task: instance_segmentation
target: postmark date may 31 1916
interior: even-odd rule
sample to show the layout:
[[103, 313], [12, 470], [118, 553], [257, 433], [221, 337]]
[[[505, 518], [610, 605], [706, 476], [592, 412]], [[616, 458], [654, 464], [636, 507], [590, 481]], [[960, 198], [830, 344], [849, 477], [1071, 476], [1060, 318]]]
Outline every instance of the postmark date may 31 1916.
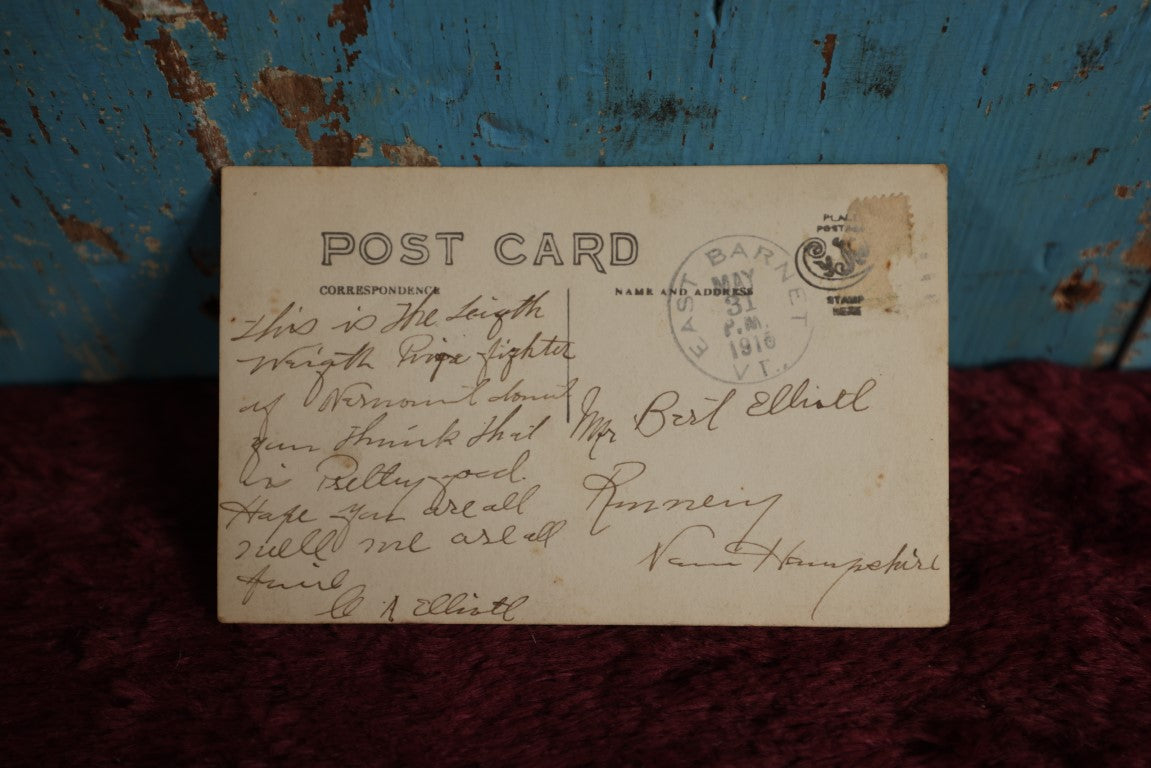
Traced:
[[669, 323], [681, 352], [698, 370], [718, 381], [735, 384], [754, 383], [770, 379], [793, 368], [805, 353], [813, 331], [809, 321], [807, 285], [798, 277], [788, 251], [766, 239], [749, 235], [731, 235], [712, 240], [690, 253], [672, 278], [668, 300]]

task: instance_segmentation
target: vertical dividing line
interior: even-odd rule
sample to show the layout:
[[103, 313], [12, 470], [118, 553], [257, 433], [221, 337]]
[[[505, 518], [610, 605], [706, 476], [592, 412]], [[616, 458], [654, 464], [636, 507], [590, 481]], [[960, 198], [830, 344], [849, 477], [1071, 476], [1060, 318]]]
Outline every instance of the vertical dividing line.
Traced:
[[566, 338], [568, 350], [565, 356], [566, 368], [566, 376], [565, 395], [566, 407], [565, 422], [570, 424], [571, 408], [571, 355], [570, 351], [571, 347], [571, 316], [570, 293], [570, 286], [566, 290]]

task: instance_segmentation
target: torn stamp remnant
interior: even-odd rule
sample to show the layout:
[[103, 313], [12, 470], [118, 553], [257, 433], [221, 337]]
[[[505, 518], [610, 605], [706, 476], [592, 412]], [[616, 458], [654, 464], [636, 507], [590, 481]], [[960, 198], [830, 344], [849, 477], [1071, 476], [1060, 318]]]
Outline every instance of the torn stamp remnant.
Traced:
[[908, 197], [902, 194], [858, 198], [848, 206], [842, 233], [832, 238], [830, 244], [820, 237], [811, 237], [803, 241], [795, 253], [795, 267], [802, 279], [814, 288], [826, 291], [839, 291], [858, 285], [866, 306], [887, 309], [894, 307], [898, 298], [891, 285], [889, 273], [893, 266], [912, 253], [913, 224]]

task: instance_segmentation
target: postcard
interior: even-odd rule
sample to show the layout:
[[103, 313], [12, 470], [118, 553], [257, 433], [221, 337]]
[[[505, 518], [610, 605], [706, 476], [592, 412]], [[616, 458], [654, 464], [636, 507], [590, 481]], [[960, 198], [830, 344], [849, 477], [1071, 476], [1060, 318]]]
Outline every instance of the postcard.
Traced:
[[946, 625], [949, 617], [947, 175], [944, 165], [666, 168], [227, 168], [223, 176], [218, 535], [218, 615], [225, 622], [752, 625], [922, 627]]

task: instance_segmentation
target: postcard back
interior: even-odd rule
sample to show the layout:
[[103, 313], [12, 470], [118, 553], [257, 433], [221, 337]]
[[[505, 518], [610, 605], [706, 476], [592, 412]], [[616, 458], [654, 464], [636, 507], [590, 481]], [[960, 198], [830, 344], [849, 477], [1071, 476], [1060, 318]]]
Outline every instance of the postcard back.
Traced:
[[222, 622], [409, 622], [881, 626], [938, 626], [948, 621], [947, 184], [943, 166], [792, 166], [784, 167], [563, 169], [229, 168], [223, 174], [217, 609]]

